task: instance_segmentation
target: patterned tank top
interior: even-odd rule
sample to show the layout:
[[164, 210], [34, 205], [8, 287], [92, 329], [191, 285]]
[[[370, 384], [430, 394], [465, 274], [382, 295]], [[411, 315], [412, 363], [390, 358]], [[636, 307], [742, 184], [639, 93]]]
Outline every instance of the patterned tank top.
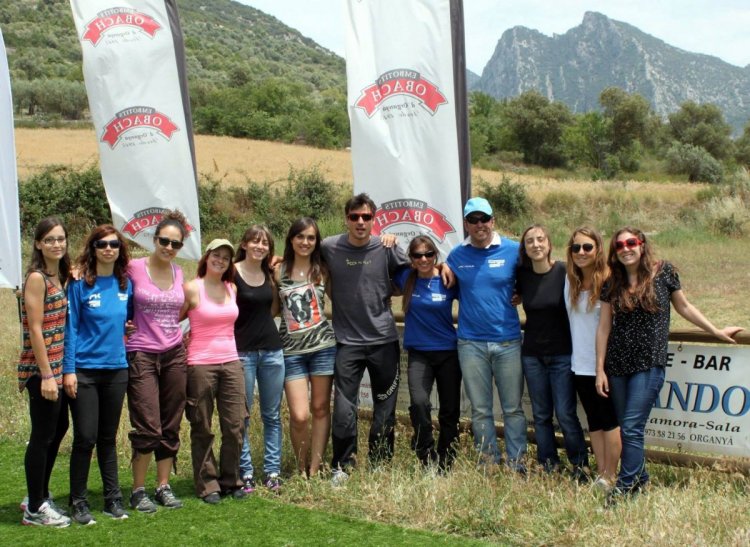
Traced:
[[279, 293], [281, 304], [281, 318], [279, 330], [284, 349], [284, 354], [289, 355], [310, 353], [335, 346], [336, 342], [333, 330], [324, 313], [325, 297], [325, 283], [321, 280], [317, 285], [309, 281], [295, 282], [286, 275], [286, 268], [282, 265], [280, 280]]
[[[53, 284], [43, 272], [37, 270], [44, 278], [46, 286], [42, 327], [42, 331], [50, 367], [58, 385], [62, 385], [62, 366], [64, 343], [64, 337], [68, 303], [65, 291]], [[29, 378], [40, 374], [38, 365], [32, 349], [26, 307], [24, 298], [22, 295], [21, 306], [21, 314], [23, 338], [22, 349], [17, 368], [19, 391], [23, 391]]]

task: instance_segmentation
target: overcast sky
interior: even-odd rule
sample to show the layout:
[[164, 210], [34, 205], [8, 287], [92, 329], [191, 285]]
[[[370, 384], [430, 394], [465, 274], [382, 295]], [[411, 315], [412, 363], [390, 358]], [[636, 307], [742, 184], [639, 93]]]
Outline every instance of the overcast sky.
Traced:
[[[480, 74], [493, 52], [496, 44], [505, 29], [520, 25], [538, 30], [547, 35], [562, 34], [571, 28], [580, 24], [586, 11], [596, 11], [616, 20], [626, 22], [672, 45], [691, 52], [713, 55], [737, 66], [750, 65], [750, 0], [468, 0], [464, 0], [467, 60], [469, 69]], [[271, 15], [343, 57], [345, 40], [342, 22], [343, 0], [237, 0]], [[399, 0], [389, 0], [398, 5]]]

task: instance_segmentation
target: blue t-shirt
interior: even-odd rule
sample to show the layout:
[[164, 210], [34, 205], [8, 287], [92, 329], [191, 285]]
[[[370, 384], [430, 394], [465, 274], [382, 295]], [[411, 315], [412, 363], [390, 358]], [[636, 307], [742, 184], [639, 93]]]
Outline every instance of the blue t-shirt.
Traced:
[[[453, 301], [457, 298], [457, 290], [455, 286], [449, 289], [445, 287], [440, 276], [429, 278], [416, 278], [407, 313], [405, 317], [404, 348], [422, 351], [456, 350], [456, 332], [453, 325], [452, 310]], [[394, 283], [403, 291], [407, 278], [413, 270], [409, 268], [399, 271], [394, 278]]]
[[121, 290], [116, 276], [97, 276], [94, 285], [90, 286], [82, 279], [72, 281], [68, 287], [69, 313], [66, 324], [63, 373], [74, 373], [76, 368], [97, 369], [116, 369], [127, 368], [127, 364], [124, 339], [126, 321], [132, 317], [132, 285], [128, 278], [126, 290]]
[[497, 236], [488, 248], [483, 249], [463, 244], [453, 248], [447, 259], [447, 263], [454, 273], [458, 282], [460, 304], [458, 323], [458, 339], [491, 342], [504, 342], [522, 339], [519, 316], [511, 301], [515, 285], [515, 276], [519, 255], [519, 243]]

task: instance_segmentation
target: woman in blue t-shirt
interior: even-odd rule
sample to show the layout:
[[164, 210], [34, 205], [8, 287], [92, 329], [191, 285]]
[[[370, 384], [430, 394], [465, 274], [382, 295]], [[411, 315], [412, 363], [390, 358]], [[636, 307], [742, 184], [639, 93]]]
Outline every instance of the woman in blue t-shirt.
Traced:
[[[457, 351], [457, 341], [452, 312], [453, 301], [457, 298], [457, 287], [447, 288], [443, 283], [437, 267], [438, 251], [432, 240], [426, 236], [417, 236], [410, 242], [408, 253], [411, 260], [411, 269], [401, 270], [393, 280], [403, 295], [403, 310], [405, 314], [404, 348], [408, 350], [408, 368], [407, 372], [411, 405], [409, 409], [414, 432], [412, 447], [425, 467], [436, 461], [442, 471], [448, 469], [454, 459], [460, 411], [460, 396], [461, 374]], [[440, 430], [436, 449], [433, 434], [430, 399], [433, 383], [437, 385], [439, 405], [438, 419]]]
[[95, 522], [89, 508], [87, 485], [93, 447], [97, 447], [97, 458], [103, 483], [104, 513], [115, 519], [127, 518], [119, 485], [116, 440], [124, 398], [128, 383], [128, 368], [124, 341], [126, 322], [132, 315], [132, 285], [126, 274], [129, 258], [125, 241], [119, 232], [111, 225], [105, 224], [94, 229], [87, 239], [82, 253], [77, 262], [78, 278], [68, 285], [69, 315], [66, 327], [63, 367], [65, 392], [71, 401], [74, 435], [70, 463], [70, 494], [71, 518], [80, 524], [91, 524]]

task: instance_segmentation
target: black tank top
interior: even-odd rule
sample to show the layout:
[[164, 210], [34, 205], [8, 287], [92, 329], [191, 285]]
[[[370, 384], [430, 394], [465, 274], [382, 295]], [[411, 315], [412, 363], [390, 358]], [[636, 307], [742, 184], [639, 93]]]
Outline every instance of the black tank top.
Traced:
[[237, 350], [241, 352], [263, 350], [277, 350], [282, 349], [283, 345], [271, 312], [273, 301], [273, 285], [267, 277], [263, 285], [256, 287], [247, 284], [237, 272], [234, 279], [237, 289], [237, 303], [239, 310], [239, 315], [235, 324], [235, 334]]

